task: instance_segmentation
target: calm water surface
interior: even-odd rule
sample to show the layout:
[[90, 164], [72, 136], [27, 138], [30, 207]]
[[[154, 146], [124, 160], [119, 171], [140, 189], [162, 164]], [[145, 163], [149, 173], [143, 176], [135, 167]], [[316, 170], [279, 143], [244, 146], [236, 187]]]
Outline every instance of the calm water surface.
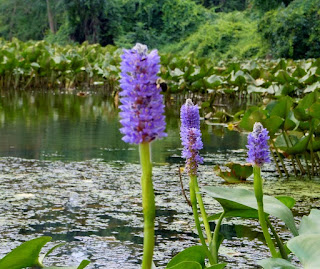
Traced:
[[[121, 139], [117, 105], [114, 99], [102, 93], [91, 93], [82, 98], [71, 92], [39, 92], [1, 92], [0, 105], [0, 178], [1, 182], [0, 197], [0, 253], [4, 254], [21, 242], [39, 235], [49, 235], [53, 237], [53, 242], [65, 241], [69, 243], [48, 257], [47, 264], [62, 265], [75, 265], [85, 258], [93, 261], [88, 268], [139, 268], [142, 250], [142, 218], [140, 198], [140, 171], [138, 151], [136, 146], [126, 144]], [[194, 230], [191, 211], [182, 195], [178, 174], [178, 167], [183, 164], [179, 134], [179, 108], [184, 98], [173, 97], [168, 100], [166, 113], [168, 138], [153, 143], [152, 150], [157, 210], [155, 262], [161, 269], [173, 255], [184, 248], [198, 243]], [[202, 152], [205, 162], [200, 168], [199, 185], [220, 185], [225, 183], [212, 172], [215, 164], [221, 165], [230, 161], [245, 162], [246, 135], [220, 126], [202, 120], [201, 127], [203, 135], [204, 148]], [[231, 263], [228, 268], [256, 268], [256, 261], [266, 256], [267, 248], [261, 241], [263, 236], [255, 221], [230, 219], [221, 227], [226, 239], [220, 255], [222, 259]], [[266, 192], [270, 194], [293, 194], [297, 200], [297, 205], [294, 210], [297, 220], [312, 207], [319, 207], [318, 195], [320, 191], [319, 184], [315, 182], [302, 183], [297, 180], [284, 181], [278, 179], [273, 164], [265, 167], [265, 174], [268, 179]], [[210, 213], [215, 213], [220, 210], [218, 204], [208, 197], [203, 197]], [[287, 239], [291, 236], [280, 221], [279, 228], [282, 238]], [[225, 109], [229, 111], [240, 108], [239, 103]], [[187, 176], [182, 176], [186, 187], [188, 183]], [[241, 186], [247, 188], [253, 188], [251, 183]]]

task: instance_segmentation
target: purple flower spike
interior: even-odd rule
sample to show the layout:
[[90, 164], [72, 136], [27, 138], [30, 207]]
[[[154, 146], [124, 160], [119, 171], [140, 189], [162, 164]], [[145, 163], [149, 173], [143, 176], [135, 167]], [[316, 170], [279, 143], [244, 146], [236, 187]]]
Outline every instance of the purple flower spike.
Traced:
[[120, 114], [122, 127], [120, 131], [124, 136], [123, 141], [133, 144], [139, 144], [145, 142], [150, 142], [158, 138], [166, 137], [165, 128], [165, 122], [163, 97], [156, 85], [157, 75], [160, 69], [160, 59], [157, 50], [152, 50], [148, 55], [148, 50], [147, 46], [138, 43], [130, 50], [124, 50], [122, 57], [120, 86], [122, 90], [120, 93], [121, 99]]
[[190, 99], [187, 99], [186, 103], [181, 107], [181, 111], [180, 115], [181, 119], [181, 127], [180, 132], [182, 144], [184, 148], [182, 152], [182, 157], [186, 159], [186, 169], [189, 175], [196, 175], [198, 166], [199, 163], [203, 163], [203, 158], [199, 154], [199, 150], [203, 149], [203, 144], [201, 139], [200, 122], [199, 109], [197, 105], [194, 105]]
[[268, 131], [265, 127], [264, 129], [263, 126], [260, 122], [256, 122], [254, 125], [253, 130], [248, 136], [248, 143], [247, 148], [249, 149], [248, 152], [248, 156], [247, 161], [252, 163], [260, 167], [265, 163], [270, 163], [270, 153], [268, 143], [268, 139], [270, 138], [268, 135]]

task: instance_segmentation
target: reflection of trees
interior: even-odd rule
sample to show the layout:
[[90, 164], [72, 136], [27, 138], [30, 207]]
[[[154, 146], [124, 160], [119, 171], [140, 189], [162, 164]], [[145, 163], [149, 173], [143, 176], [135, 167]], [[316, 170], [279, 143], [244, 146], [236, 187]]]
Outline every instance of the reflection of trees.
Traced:
[[[0, 99], [0, 155], [40, 159], [80, 160], [98, 158], [108, 161], [120, 160], [132, 162], [140, 162], [136, 145], [128, 145], [121, 140], [120, 127], [118, 116], [118, 110], [114, 108], [114, 101], [112, 97], [97, 93], [91, 93], [82, 98], [73, 93], [39, 91], [35, 92], [21, 91], [7, 91]], [[166, 106], [167, 137], [161, 140], [153, 142], [152, 149], [153, 160], [157, 163], [163, 163], [179, 161], [181, 160], [172, 156], [181, 156], [180, 127], [179, 111], [181, 104], [186, 98], [174, 96], [174, 99], [169, 99]], [[203, 121], [201, 127], [203, 135], [204, 148], [203, 152], [215, 153], [219, 150], [243, 148], [247, 139], [235, 132], [229, 132], [225, 128], [206, 125]], [[217, 131], [221, 132], [222, 136], [217, 136]]]

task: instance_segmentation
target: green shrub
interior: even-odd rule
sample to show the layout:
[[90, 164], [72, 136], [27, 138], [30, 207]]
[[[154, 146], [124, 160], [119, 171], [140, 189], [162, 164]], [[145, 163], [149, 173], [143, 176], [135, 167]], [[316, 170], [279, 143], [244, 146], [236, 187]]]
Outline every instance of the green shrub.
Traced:
[[178, 43], [171, 45], [164, 46], [164, 51], [169, 51], [183, 55], [191, 51], [194, 51], [196, 57], [205, 57], [209, 56], [218, 59], [226, 59], [235, 57], [240, 59], [243, 58], [249, 58], [263, 56], [265, 49], [257, 30], [257, 21], [251, 19], [243, 13], [239, 12], [234, 12], [230, 13], [220, 13], [216, 14], [215, 19], [201, 26], [196, 32], [192, 34], [186, 39]]
[[320, 57], [320, 0], [295, 0], [286, 8], [282, 8], [266, 13], [265, 15], [259, 24], [259, 30], [270, 45], [271, 52], [274, 57], [289, 57], [294, 59], [309, 58], [316, 58]]

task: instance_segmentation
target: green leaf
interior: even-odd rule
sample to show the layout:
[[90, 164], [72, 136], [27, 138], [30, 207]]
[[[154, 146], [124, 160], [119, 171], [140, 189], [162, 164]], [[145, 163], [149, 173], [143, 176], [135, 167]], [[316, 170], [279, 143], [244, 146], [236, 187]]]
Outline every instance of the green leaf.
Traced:
[[265, 269], [295, 269], [297, 268], [288, 261], [280, 258], [269, 258], [267, 259], [261, 260], [257, 262], [257, 263]]
[[282, 125], [284, 121], [281, 117], [274, 115], [273, 115], [269, 118], [265, 119], [261, 121], [262, 124], [269, 132], [270, 137], [273, 138], [274, 136], [278, 131]]
[[270, 116], [275, 115], [280, 117], [284, 119], [287, 117], [290, 110], [292, 106], [293, 102], [292, 98], [291, 98], [287, 96], [281, 98], [277, 101], [276, 101], [272, 108], [270, 112]]
[[195, 262], [201, 265], [200, 269], [201, 268], [204, 266], [205, 262], [206, 254], [204, 248], [201, 246], [193, 246], [186, 249], [179, 253], [168, 263], [166, 268], [172, 268], [176, 265], [183, 262]]
[[292, 147], [278, 147], [289, 155], [293, 155], [300, 154], [304, 153], [306, 150], [311, 136], [309, 135], [305, 137], [303, 137]]
[[[219, 202], [226, 212], [231, 211], [243, 209], [258, 209], [256, 199], [253, 191], [248, 190], [239, 188], [208, 187], [203, 188], [208, 194]], [[271, 196], [265, 195], [263, 200], [265, 213], [272, 215], [284, 221], [287, 226], [296, 237], [298, 233], [292, 213], [289, 208], [277, 199]]]
[[298, 257], [303, 266], [303, 268], [309, 268], [311, 269], [315, 268], [319, 268], [320, 262], [320, 234], [303, 234], [289, 240], [287, 244], [288, 248]]
[[254, 123], [257, 122], [263, 122], [261, 121], [267, 118], [266, 113], [267, 115], [267, 111], [265, 111], [254, 106], [254, 107], [249, 108], [245, 113], [239, 125], [239, 126], [247, 131], [252, 131]]
[[5, 257], [0, 260], [0, 269], [19, 269], [27, 267], [42, 266], [38, 259], [41, 250], [44, 245], [52, 239], [52, 238], [48, 236], [44, 236], [39, 238], [33, 239], [22, 244], [8, 253]]
[[299, 232], [300, 235], [305, 234], [320, 234], [320, 210], [312, 209], [309, 215], [310, 216], [303, 216], [300, 223]]
[[282, 202], [285, 205], [290, 209], [292, 209], [294, 206], [296, 202], [295, 199], [289, 196], [275, 196], [275, 198]]
[[169, 268], [176, 269], [200, 269], [204, 268], [197, 262], [191, 261], [185, 261], [187, 262], [182, 262], [175, 265]]
[[314, 103], [309, 109], [309, 112], [311, 116], [315, 118], [320, 119], [320, 102], [318, 102]]
[[252, 165], [250, 164], [244, 164], [244, 165], [236, 163], [229, 163], [225, 165], [231, 170], [229, 171], [222, 171], [220, 167], [219, 166], [215, 166], [214, 170], [218, 176], [222, 177], [226, 182], [231, 183], [238, 183], [244, 181], [250, 176], [252, 175], [253, 171]]

